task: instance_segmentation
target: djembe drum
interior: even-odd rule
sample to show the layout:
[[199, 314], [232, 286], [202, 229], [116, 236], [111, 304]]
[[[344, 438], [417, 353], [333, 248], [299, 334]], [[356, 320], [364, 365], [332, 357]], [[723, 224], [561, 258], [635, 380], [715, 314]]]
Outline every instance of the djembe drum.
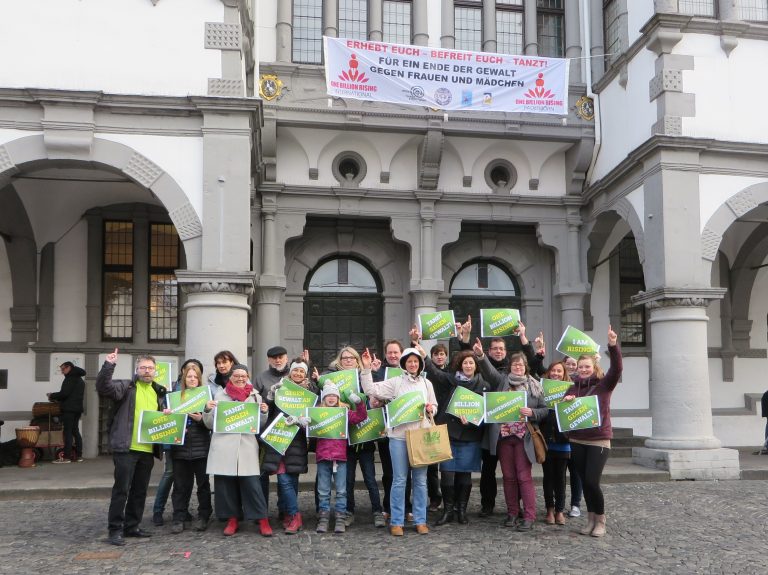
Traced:
[[38, 441], [40, 434], [40, 427], [36, 426], [28, 426], [15, 429], [17, 442], [21, 450], [21, 454], [18, 466], [24, 468], [35, 467], [35, 447]]

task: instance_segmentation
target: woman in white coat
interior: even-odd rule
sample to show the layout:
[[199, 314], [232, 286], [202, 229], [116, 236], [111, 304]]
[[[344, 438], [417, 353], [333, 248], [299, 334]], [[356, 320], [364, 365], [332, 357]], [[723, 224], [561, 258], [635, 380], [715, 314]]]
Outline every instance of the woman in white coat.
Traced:
[[[249, 521], [257, 521], [262, 535], [271, 537], [272, 533], [268, 518], [268, 512], [260, 482], [259, 447], [257, 435], [248, 433], [223, 433], [213, 432], [208, 456], [207, 473], [214, 475], [215, 511], [219, 520], [228, 520], [223, 535], [232, 536], [238, 529], [238, 521], [242, 519]], [[230, 378], [225, 387], [217, 392], [213, 400], [208, 403], [203, 414], [203, 421], [210, 430], [214, 428], [215, 408], [219, 401], [235, 401], [260, 404], [260, 429], [266, 424], [268, 408], [250, 382], [247, 366], [240, 364], [233, 365]]]

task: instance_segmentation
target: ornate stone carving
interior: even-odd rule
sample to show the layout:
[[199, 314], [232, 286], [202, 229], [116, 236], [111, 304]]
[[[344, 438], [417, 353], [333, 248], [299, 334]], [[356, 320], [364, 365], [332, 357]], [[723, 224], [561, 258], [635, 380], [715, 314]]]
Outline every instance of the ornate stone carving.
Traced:
[[714, 261], [716, 257], [718, 248], [722, 238], [720, 235], [705, 227], [702, 234], [701, 241], [701, 250], [703, 259], [710, 261]]
[[137, 152], [131, 156], [128, 164], [124, 169], [124, 173], [135, 180], [146, 188], [150, 188], [153, 183], [162, 175], [163, 170], [153, 162], [141, 154]]
[[235, 50], [240, 50], [242, 45], [242, 35], [240, 25], [220, 22], [205, 22], [205, 49]]
[[440, 167], [444, 141], [444, 136], [442, 131], [437, 129], [429, 129], [425, 136], [420, 148], [418, 187], [424, 189], [436, 189], [439, 177]]
[[652, 125], [652, 134], [676, 136], [682, 135], [682, 118], [678, 116], [671, 116], [665, 115]]
[[15, 165], [11, 159], [5, 147], [6, 146], [0, 146], [0, 173], [4, 172], [11, 169]]
[[727, 200], [727, 204], [738, 218], [740, 217], [758, 206], [758, 202], [755, 199], [751, 190], [744, 190]]
[[682, 70], [673, 70], [663, 69], [649, 82], [649, 95], [651, 102], [664, 92], [668, 91], [673, 92], [682, 92]]
[[223, 281], [209, 281], [211, 282], [188, 283], [180, 283], [182, 290], [185, 294], [212, 293], [233, 294], [237, 294], [249, 296], [253, 293], [254, 289], [252, 284], [234, 283]]
[[202, 225], [191, 203], [188, 202], [168, 213], [175, 226], [178, 234], [183, 241], [197, 237], [202, 236]]
[[244, 82], [240, 79], [209, 78], [208, 81], [207, 96], [227, 97], [244, 97]]
[[710, 299], [702, 298], [689, 297], [685, 298], [670, 298], [660, 299], [648, 302], [645, 305], [648, 310], [653, 309], [675, 307], [706, 307], [710, 304]]

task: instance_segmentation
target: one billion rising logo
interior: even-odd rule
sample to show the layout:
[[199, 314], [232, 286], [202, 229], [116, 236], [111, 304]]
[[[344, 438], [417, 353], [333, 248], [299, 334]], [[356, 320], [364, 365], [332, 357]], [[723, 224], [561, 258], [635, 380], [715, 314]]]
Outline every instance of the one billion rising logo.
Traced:
[[544, 99], [553, 98], [554, 94], [548, 89], [544, 87], [545, 82], [543, 78], [543, 73], [539, 73], [537, 78], [535, 82], [536, 87], [528, 90], [525, 94], [526, 97]]
[[349, 63], [349, 69], [343, 71], [339, 76], [340, 79], [350, 82], [354, 82], [364, 84], [369, 81], [364, 72], [358, 70], [359, 63], [357, 60], [356, 55], [352, 54]]

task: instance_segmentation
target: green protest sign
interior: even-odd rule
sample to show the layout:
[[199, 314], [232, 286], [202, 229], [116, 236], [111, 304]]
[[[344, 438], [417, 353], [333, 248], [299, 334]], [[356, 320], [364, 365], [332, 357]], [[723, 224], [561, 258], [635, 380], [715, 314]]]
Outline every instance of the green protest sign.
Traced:
[[255, 434], [259, 432], [260, 424], [260, 404], [251, 402], [222, 401], [218, 401], [215, 412], [214, 425], [213, 431], [217, 433], [251, 433]]
[[519, 310], [510, 308], [497, 308], [493, 309], [480, 309], [481, 321], [481, 337], [505, 337], [513, 334], [519, 325], [520, 317]]
[[436, 339], [449, 339], [457, 335], [456, 331], [454, 314], [452, 310], [448, 310], [439, 312], [419, 314], [418, 318], [419, 328], [423, 339], [427, 340]]
[[206, 385], [194, 388], [191, 388], [181, 391], [166, 394], [166, 405], [173, 413], [197, 413], [203, 411], [207, 403], [211, 398], [211, 393], [210, 388]]
[[142, 411], [140, 415], [139, 424], [138, 443], [151, 443], [175, 445], [179, 445], [183, 444], [186, 430], [187, 414], [184, 413], [180, 414], [173, 413], [167, 414], [157, 411]]
[[275, 391], [275, 403], [277, 407], [287, 415], [291, 415], [296, 417], [303, 416], [307, 407], [313, 407], [317, 404], [318, 396], [314, 393], [287, 379], [282, 379], [282, 386]]
[[367, 409], [367, 418], [363, 421], [349, 427], [349, 445], [355, 445], [370, 441], [379, 439], [386, 436], [386, 425], [383, 408]]
[[168, 391], [172, 391], [172, 362], [157, 361], [156, 365], [154, 381], [155, 382], [165, 387]]
[[508, 391], [504, 392], [489, 392], [484, 394], [485, 423], [506, 423], [519, 421], [523, 418], [520, 413], [520, 409], [527, 406], [527, 393], [524, 391]]
[[394, 377], [401, 375], [405, 372], [403, 369], [395, 367], [386, 367], [384, 377], [385, 380]]
[[286, 425], [284, 413], [280, 413], [267, 427], [261, 435], [261, 440], [283, 456], [287, 449], [299, 431], [299, 425]]
[[351, 390], [357, 393], [360, 393], [358, 370], [356, 369], [349, 369], [347, 370], [338, 371], [323, 375], [318, 380], [318, 386], [322, 389], [326, 382], [334, 383], [338, 387], [341, 397], [345, 397]]
[[483, 396], [461, 386], [457, 386], [449, 402], [446, 412], [459, 418], [463, 415], [469, 423], [479, 426], [482, 422], [484, 415], [484, 400]]
[[564, 397], [566, 390], [572, 385], [572, 381], [564, 381], [542, 378], [541, 381], [544, 393], [543, 398], [547, 404], [547, 406], [551, 408]]
[[388, 427], [394, 428], [396, 426], [411, 422], [420, 421], [424, 416], [425, 400], [424, 395], [419, 389], [399, 396], [394, 399], [386, 405], [386, 415]]
[[573, 431], [581, 429], [587, 429], [601, 426], [601, 419], [598, 398], [597, 396], [588, 396], [578, 398], [567, 402], [563, 401], [559, 402], [555, 405], [558, 427], [561, 432]]
[[569, 325], [564, 332], [556, 347], [557, 351], [575, 359], [582, 355], [594, 355], [599, 353], [600, 345], [587, 335], [581, 331]]
[[324, 438], [331, 439], [347, 439], [348, 435], [348, 425], [347, 408], [337, 407], [312, 407], [306, 409], [306, 416], [310, 418], [310, 423], [307, 428], [307, 433], [308, 437]]

